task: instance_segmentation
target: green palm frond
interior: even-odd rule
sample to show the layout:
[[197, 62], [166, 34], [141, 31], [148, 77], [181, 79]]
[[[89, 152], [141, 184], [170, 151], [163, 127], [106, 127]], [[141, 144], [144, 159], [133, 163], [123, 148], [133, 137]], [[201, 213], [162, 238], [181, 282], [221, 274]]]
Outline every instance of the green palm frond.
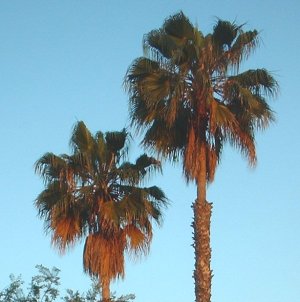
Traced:
[[164, 63], [167, 64], [168, 60], [172, 58], [174, 48], [175, 50], [178, 43], [179, 44], [180, 44], [180, 40], [169, 36], [162, 31], [160, 30], [154, 30], [144, 36], [143, 42], [144, 52], [145, 56], [150, 56], [154, 59], [160, 60], [164, 60]]
[[247, 59], [249, 56], [255, 49], [259, 44], [259, 39], [258, 34], [259, 34], [257, 30], [255, 30], [251, 31], [241, 32], [238, 36], [228, 52], [227, 51], [226, 56], [229, 58], [228, 62], [233, 65], [231, 66], [237, 70], [239, 70], [240, 64], [243, 60]]
[[187, 112], [184, 110], [182, 110], [180, 115], [171, 127], [166, 127], [166, 122], [162, 119], [157, 118], [153, 122], [151, 126], [147, 130], [143, 139], [142, 143], [148, 150], [155, 149], [159, 154], [169, 158], [173, 160], [177, 158], [180, 154], [186, 143], [188, 130], [187, 128], [188, 118]]
[[87, 128], [84, 122], [80, 121], [74, 126], [70, 141], [70, 145], [72, 148], [74, 152], [84, 153], [86, 152], [90, 152], [93, 147], [93, 137], [89, 130]]
[[203, 37], [202, 33], [194, 28], [187, 17], [180, 11], [178, 14], [171, 16], [165, 22], [161, 29], [151, 31], [151, 32], [144, 36], [143, 42], [144, 48], [144, 54], [146, 57], [150, 57], [154, 60], [158, 61], [165, 66], [169, 64], [173, 65], [181, 66], [188, 62], [192, 55], [199, 55], [197, 47], [201, 44]]
[[216, 24], [213, 29], [213, 39], [215, 43], [217, 43], [220, 47], [224, 47], [222, 46], [225, 45], [229, 48], [231, 46], [242, 26], [243, 25], [238, 26], [233, 22], [226, 21], [219, 19], [218, 20]]
[[105, 137], [106, 142], [108, 149], [115, 153], [119, 152], [122, 148], [124, 148], [126, 140], [128, 137], [128, 135], [125, 129], [122, 130], [124, 131], [118, 132], [106, 132]]
[[141, 178], [142, 180], [146, 174], [150, 175], [154, 172], [157, 171], [162, 172], [161, 165], [160, 161], [159, 161], [153, 157], [150, 157], [146, 155], [148, 154], [144, 154], [137, 158], [136, 161], [135, 165], [140, 172]]
[[129, 221], [138, 222], [142, 227], [141, 220], [147, 219], [147, 221], [153, 219], [159, 223], [162, 219], [162, 210], [168, 205], [168, 201], [164, 193], [161, 189], [156, 186], [140, 188], [137, 187], [133, 189], [128, 186], [122, 186], [121, 189], [124, 192], [128, 192], [120, 202], [120, 210], [122, 211]]
[[239, 74], [235, 76], [229, 77], [229, 81], [237, 82], [241, 87], [247, 88], [252, 91], [250, 92], [257, 95], [264, 95], [272, 97], [276, 96], [278, 92], [278, 84], [277, 82], [271, 74], [265, 69], [257, 69], [255, 70], [249, 70]]
[[123, 162], [119, 167], [116, 172], [120, 178], [120, 179], [122, 183], [131, 184], [137, 185], [140, 181], [140, 171], [135, 167], [137, 166], [129, 162]]
[[162, 190], [159, 187], [155, 186], [151, 186], [153, 187], [144, 188], [144, 189], [147, 193], [149, 197], [149, 198], [157, 208], [162, 207], [166, 207], [168, 204], [168, 200], [166, 196]]
[[100, 165], [105, 162], [106, 155], [107, 151], [107, 148], [104, 135], [101, 131], [98, 131], [95, 135], [94, 137], [95, 141], [95, 155], [97, 159], [97, 160]]
[[123, 183], [129, 184], [136, 185], [142, 182], [144, 179], [146, 175], [151, 174], [155, 171], [160, 171], [161, 173], [161, 165], [159, 161], [152, 157], [148, 157], [145, 153], [137, 159], [135, 164], [132, 164], [128, 162], [125, 162], [121, 165], [119, 167], [116, 171], [122, 182]]
[[167, 74], [164, 70], [160, 70], [160, 72], [150, 73], [145, 77], [141, 84], [139, 88], [140, 90], [140, 94], [142, 94], [147, 102], [147, 108], [155, 108], [159, 109], [161, 106], [161, 102], [171, 94], [171, 83], [170, 79], [173, 79], [168, 72]]
[[58, 156], [50, 152], [48, 152], [43, 155], [35, 164], [35, 173], [36, 173], [42, 176], [45, 181], [46, 182], [50, 182], [54, 179], [58, 179], [66, 168], [67, 167], [65, 158], [67, 158], [67, 156]]
[[194, 37], [194, 31], [195, 31], [194, 27], [189, 20], [184, 14], [182, 11], [178, 13], [174, 15], [173, 15], [166, 19], [162, 27], [165, 32], [169, 35], [182, 39], [188, 39], [192, 40]]
[[41, 192], [36, 199], [35, 203], [37, 208], [38, 208], [38, 212], [41, 217], [50, 217], [50, 214], [53, 207], [61, 205], [59, 206], [62, 208], [66, 208], [68, 205], [70, 198], [72, 195], [68, 192], [66, 184], [62, 184], [62, 183], [58, 181], [54, 181], [54, 182], [48, 184], [46, 189]]
[[129, 89], [133, 92], [138, 88], [136, 84], [137, 84], [149, 73], [157, 71], [159, 72], [161, 68], [159, 64], [155, 61], [144, 57], [140, 57], [135, 60], [129, 68], [127, 72], [126, 77], [125, 88]]

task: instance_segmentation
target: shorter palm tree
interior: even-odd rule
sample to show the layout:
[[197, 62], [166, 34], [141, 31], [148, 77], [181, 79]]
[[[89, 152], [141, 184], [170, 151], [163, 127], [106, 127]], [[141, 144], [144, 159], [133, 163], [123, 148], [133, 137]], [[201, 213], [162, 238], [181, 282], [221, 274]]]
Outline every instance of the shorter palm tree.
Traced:
[[147, 254], [152, 237], [152, 220], [160, 225], [162, 217], [162, 208], [166, 206], [167, 200], [162, 190], [155, 186], [149, 187], [140, 187], [148, 173], [157, 170], [161, 170], [160, 162], [155, 159], [144, 154], [133, 163], [125, 161], [128, 149], [129, 134], [125, 131], [117, 132], [97, 133], [93, 136], [82, 121], [75, 125], [70, 142], [73, 153], [58, 155], [51, 153], [44, 154], [35, 164], [35, 170], [43, 179], [45, 183], [45, 188], [38, 196], [35, 202], [39, 215], [44, 221], [46, 231], [52, 234], [52, 243], [63, 252], [84, 237], [85, 241], [83, 256], [83, 264], [85, 272], [92, 276], [96, 276], [102, 289], [102, 300], [110, 300], [110, 282], [115, 279], [124, 276], [124, 252], [130, 252], [137, 256]]

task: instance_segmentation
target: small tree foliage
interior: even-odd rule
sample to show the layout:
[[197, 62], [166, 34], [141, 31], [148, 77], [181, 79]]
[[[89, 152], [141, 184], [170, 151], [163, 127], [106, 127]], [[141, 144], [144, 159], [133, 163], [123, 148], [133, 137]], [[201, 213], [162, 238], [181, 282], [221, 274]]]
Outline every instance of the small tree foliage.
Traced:
[[[5, 288], [0, 290], [0, 302], [53, 302], [57, 301], [66, 302], [101, 302], [101, 290], [98, 281], [94, 278], [92, 280], [91, 287], [87, 292], [81, 293], [77, 290], [67, 289], [64, 296], [60, 295], [59, 285], [60, 286], [59, 268], [54, 267], [50, 269], [42, 265], [37, 265], [36, 267], [38, 271], [37, 275], [33, 276], [29, 285], [25, 290], [24, 287], [24, 282], [20, 274], [19, 276], [10, 275], [10, 284]], [[117, 298], [114, 294], [111, 299], [111, 302], [129, 302], [136, 297], [132, 294], [127, 295], [123, 295]]]

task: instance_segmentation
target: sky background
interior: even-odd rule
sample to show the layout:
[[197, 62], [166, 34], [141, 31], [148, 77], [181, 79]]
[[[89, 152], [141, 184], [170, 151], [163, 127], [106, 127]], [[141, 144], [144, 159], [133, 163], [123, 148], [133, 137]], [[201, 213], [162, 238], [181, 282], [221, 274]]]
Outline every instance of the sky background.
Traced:
[[[300, 4], [298, 0], [208, 1], [184, 0], [119, 1], [35, 0], [1, 0], [0, 5], [0, 195], [0, 290], [9, 284], [9, 273], [22, 275], [27, 283], [35, 273], [35, 264], [61, 268], [61, 287], [86, 291], [91, 281], [82, 271], [82, 243], [62, 257], [50, 244], [50, 237], [44, 234], [42, 221], [38, 219], [34, 201], [43, 188], [42, 180], [34, 173], [34, 162], [47, 151], [59, 154], [69, 152], [68, 144], [72, 128], [77, 121], [83, 120], [92, 132], [119, 130], [128, 125], [128, 98], [122, 86], [123, 78], [130, 63], [142, 53], [142, 39], [144, 34], [161, 26], [165, 18], [181, 10], [206, 34], [211, 31], [217, 17], [246, 24], [245, 29], [259, 29], [262, 40], [260, 46], [247, 62], [243, 63], [242, 69], [265, 67], [273, 73], [280, 85], [280, 92], [276, 101], [269, 101], [277, 116], [277, 123], [261, 134], [257, 134], [258, 166], [251, 170], [242, 156], [230, 148], [226, 148], [214, 182], [208, 189], [208, 200], [214, 203], [211, 232], [213, 281], [212, 302], [266, 302], [299, 301], [300, 293], [300, 178], [298, 117], [300, 110], [299, 94]], [[179, 166], [165, 164], [164, 175], [153, 178], [152, 183], [160, 186], [172, 202], [166, 213], [163, 228], [156, 228], [150, 254], [146, 259], [126, 262], [126, 279], [113, 283], [112, 290], [119, 294], [136, 293], [136, 302], [178, 302], [195, 300], [192, 275], [194, 259], [192, 246], [192, 214], [191, 205], [196, 196], [195, 185], [186, 186]], [[133, 160], [144, 151], [137, 146], [140, 138], [136, 138], [129, 157]]]

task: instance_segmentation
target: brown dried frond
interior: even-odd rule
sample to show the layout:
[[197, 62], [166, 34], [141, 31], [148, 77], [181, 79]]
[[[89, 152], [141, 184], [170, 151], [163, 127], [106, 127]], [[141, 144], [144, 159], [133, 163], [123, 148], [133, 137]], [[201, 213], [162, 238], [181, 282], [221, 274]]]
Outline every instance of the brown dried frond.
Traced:
[[207, 152], [206, 159], [207, 174], [207, 178], [208, 182], [213, 182], [217, 165], [218, 163], [218, 157], [214, 149], [209, 146], [207, 146], [206, 151]]
[[200, 149], [200, 142], [195, 130], [192, 126], [188, 134], [187, 144], [185, 149], [184, 156], [184, 164], [185, 174], [188, 181], [196, 179], [199, 171], [200, 171], [200, 163], [199, 159]]
[[100, 280], [103, 278], [107, 278], [111, 280], [124, 277], [124, 252], [126, 244], [126, 239], [123, 231], [119, 231], [110, 236], [106, 236], [106, 234], [96, 233], [98, 234], [92, 234], [87, 237], [84, 248], [83, 259], [83, 264], [85, 272], [86, 272], [92, 276], [97, 276]]
[[150, 232], [144, 232], [139, 228], [134, 225], [129, 225], [124, 228], [124, 232], [126, 233], [127, 241], [127, 248], [129, 252], [133, 255], [137, 257], [141, 256], [143, 254], [145, 255], [149, 253], [150, 244], [152, 237], [152, 231]]
[[80, 237], [81, 233], [81, 227], [78, 220], [73, 217], [69, 216], [71, 217], [62, 217], [54, 219], [54, 217], [51, 221], [51, 222], [50, 226], [53, 231], [52, 238], [52, 244], [59, 248], [60, 252], [62, 252], [63, 253], [68, 246], [72, 246], [79, 237]]

